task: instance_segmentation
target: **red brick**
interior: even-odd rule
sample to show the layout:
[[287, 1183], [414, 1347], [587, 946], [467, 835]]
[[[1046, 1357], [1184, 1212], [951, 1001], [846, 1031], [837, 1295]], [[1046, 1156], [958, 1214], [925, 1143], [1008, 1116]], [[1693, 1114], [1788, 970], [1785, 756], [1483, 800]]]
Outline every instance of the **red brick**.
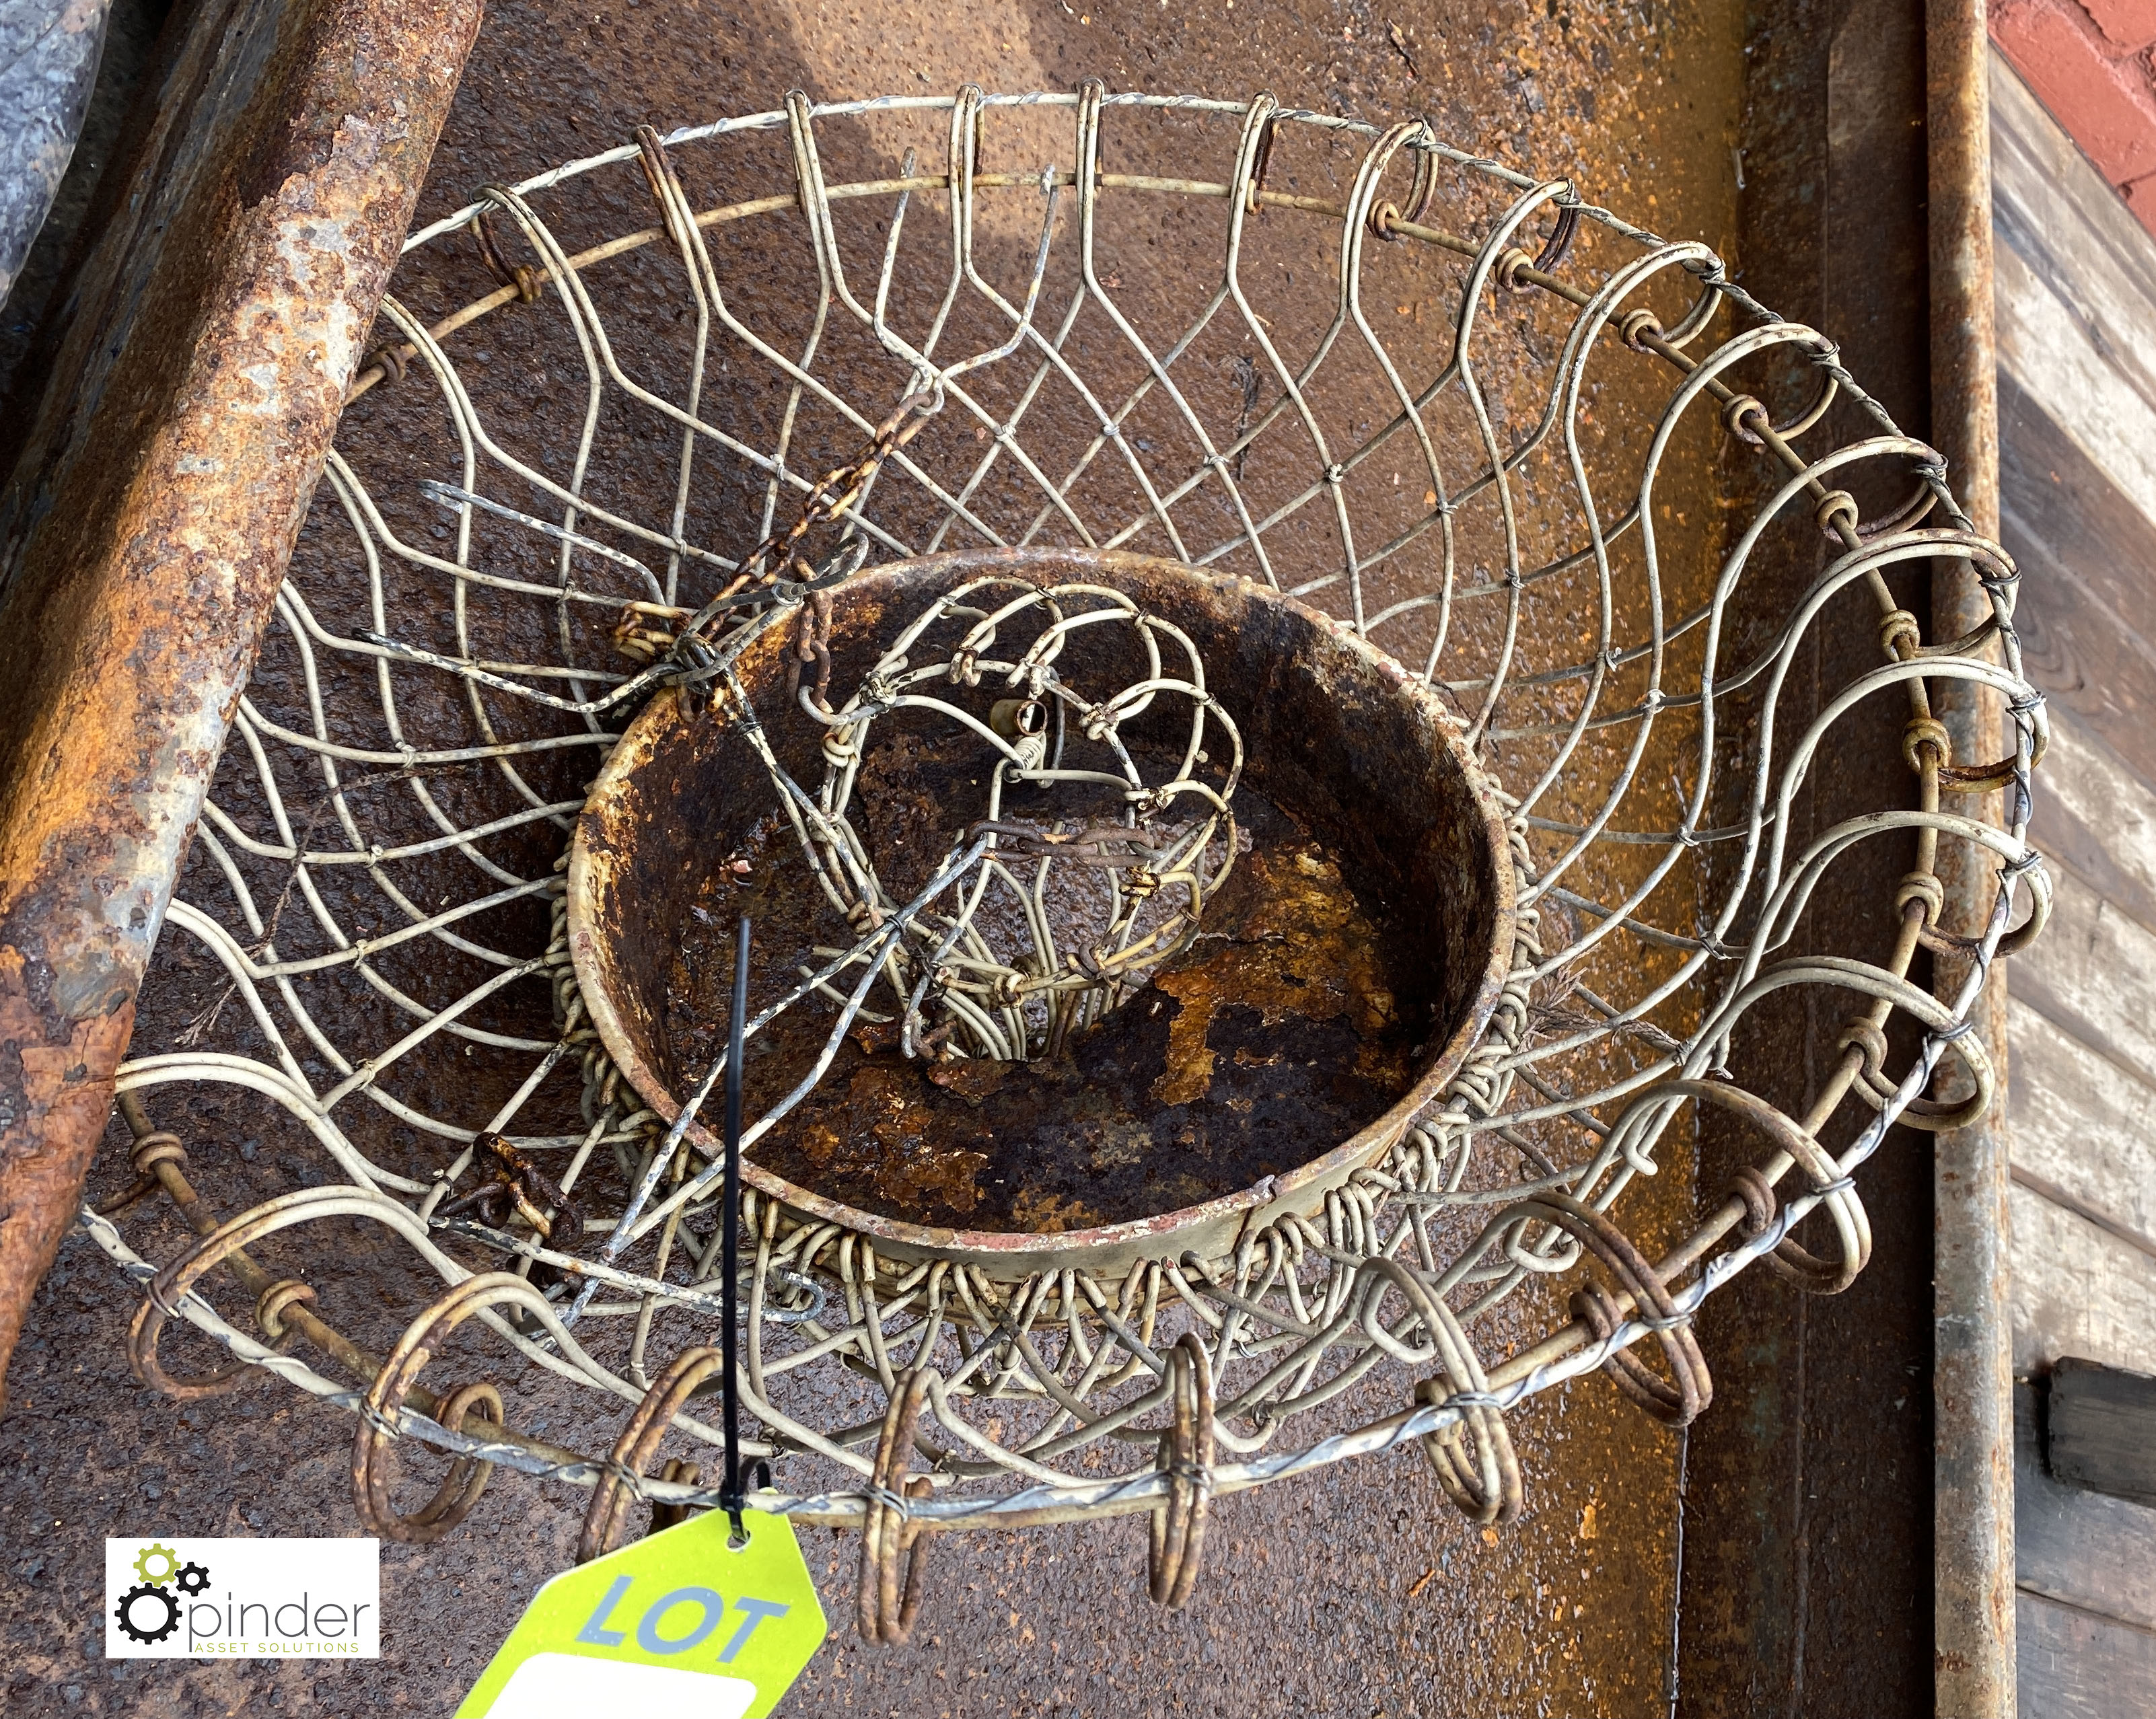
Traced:
[[2021, 0], [2001, 6], [1992, 14], [1992, 32], [2002, 50], [2046, 106], [2114, 185], [2156, 172], [2156, 90], [2151, 89], [2146, 64], [2137, 57], [2111, 58], [2088, 18], [2072, 0]]
[[2096, 23], [2109, 45], [2128, 53], [2156, 44], [2156, 0], [2080, 0], [2081, 6]]
[[2151, 176], [2125, 187], [2125, 197], [2129, 208], [2144, 227], [2156, 235], [2156, 176]]

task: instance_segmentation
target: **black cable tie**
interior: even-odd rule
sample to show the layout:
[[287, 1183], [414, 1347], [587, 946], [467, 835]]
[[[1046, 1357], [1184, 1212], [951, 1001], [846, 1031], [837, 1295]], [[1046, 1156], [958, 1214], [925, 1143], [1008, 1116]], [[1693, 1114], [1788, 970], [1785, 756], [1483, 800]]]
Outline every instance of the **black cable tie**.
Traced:
[[738, 1421], [737, 1323], [739, 1255], [740, 1149], [742, 1116], [742, 1062], [747, 1003], [751, 921], [746, 914], [739, 921], [729, 1025], [725, 1096], [723, 1193], [721, 1214], [722, 1395], [724, 1443], [724, 1476], [720, 1497], [737, 1542], [745, 1538]]

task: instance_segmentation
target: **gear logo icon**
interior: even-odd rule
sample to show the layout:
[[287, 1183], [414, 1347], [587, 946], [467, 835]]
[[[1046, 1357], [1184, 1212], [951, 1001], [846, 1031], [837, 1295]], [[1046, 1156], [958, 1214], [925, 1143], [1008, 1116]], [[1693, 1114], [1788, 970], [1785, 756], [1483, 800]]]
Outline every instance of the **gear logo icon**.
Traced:
[[155, 1541], [138, 1547], [132, 1566], [137, 1582], [118, 1596], [114, 1610], [118, 1629], [131, 1640], [143, 1646], [157, 1645], [173, 1634], [181, 1622], [182, 1609], [179, 1595], [193, 1596], [204, 1593], [211, 1585], [211, 1573], [204, 1564], [183, 1559], [175, 1548]]
[[[162, 1642], [177, 1629], [182, 1614], [178, 1601], [160, 1583], [146, 1580], [121, 1594], [116, 1606], [116, 1619], [121, 1631], [137, 1644], [150, 1645]], [[172, 1573], [168, 1569], [165, 1580], [169, 1581]]]

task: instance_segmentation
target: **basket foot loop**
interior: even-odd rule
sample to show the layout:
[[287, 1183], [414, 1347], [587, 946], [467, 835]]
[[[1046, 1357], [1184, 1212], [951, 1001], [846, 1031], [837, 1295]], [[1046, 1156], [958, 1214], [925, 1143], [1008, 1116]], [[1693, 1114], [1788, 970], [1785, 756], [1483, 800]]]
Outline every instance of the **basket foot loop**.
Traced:
[[[1629, 1348], [1611, 1349], [1601, 1365], [1623, 1393], [1655, 1419], [1673, 1428], [1687, 1425], [1712, 1403], [1712, 1376], [1686, 1315], [1680, 1313], [1664, 1280], [1628, 1236], [1602, 1213], [1567, 1195], [1543, 1190], [1510, 1208], [1506, 1216], [1553, 1224], [1578, 1241], [1632, 1301], [1635, 1318], [1652, 1330], [1671, 1376], [1664, 1379]], [[1587, 1326], [1594, 1344], [1604, 1345], [1625, 1321], [1621, 1304], [1601, 1282], [1592, 1280], [1569, 1299], [1573, 1318]], [[1687, 1093], [1701, 1094], [1708, 1083], [1681, 1083]], [[1679, 1082], [1655, 1091], [1667, 1094]]]
[[483, 1458], [459, 1454], [429, 1503], [408, 1516], [398, 1513], [390, 1500], [387, 1454], [398, 1432], [408, 1398], [451, 1434], [463, 1434], [467, 1416], [483, 1405], [484, 1419], [497, 1436], [506, 1425], [504, 1403], [496, 1388], [483, 1381], [466, 1384], [436, 1400], [418, 1386], [418, 1376], [465, 1319], [496, 1308], [526, 1306], [541, 1300], [529, 1285], [511, 1273], [480, 1273], [454, 1285], [408, 1325], [360, 1403], [351, 1465], [357, 1511], [371, 1532], [399, 1542], [426, 1544], [440, 1540], [463, 1521], [479, 1501], [495, 1465]]
[[[698, 1347], [684, 1351], [654, 1379], [616, 1441], [594, 1490], [579, 1535], [575, 1557], [580, 1565], [613, 1551], [622, 1515], [639, 1491], [639, 1477], [670, 1427], [675, 1416], [701, 1385], [723, 1368], [723, 1354], [715, 1347]], [[654, 1501], [652, 1506], [652, 1532], [685, 1520], [689, 1507]], [[670, 1460], [660, 1473], [662, 1480], [696, 1481], [696, 1466]]]
[[[231, 1261], [244, 1284], [252, 1267], [235, 1239], [224, 1234], [185, 1177], [187, 1154], [177, 1135], [160, 1131], [146, 1133], [137, 1137], [131, 1158], [141, 1187], [161, 1188], [197, 1234], [197, 1240], [144, 1285], [144, 1298], [131, 1324], [128, 1348], [131, 1371], [139, 1382], [176, 1400], [192, 1400], [224, 1394], [236, 1388], [249, 1375], [252, 1363], [235, 1358], [203, 1375], [184, 1376], [167, 1373], [158, 1358], [157, 1346], [164, 1326], [198, 1280], [218, 1265]], [[136, 1194], [132, 1189], [115, 1203], [116, 1209], [132, 1203]]]
[[[386, 1430], [383, 1421], [362, 1413], [354, 1454], [354, 1494], [359, 1514], [370, 1532], [383, 1538], [407, 1543], [431, 1543], [446, 1537], [466, 1519], [485, 1491], [495, 1465], [483, 1459], [459, 1455], [432, 1498], [418, 1511], [401, 1516], [389, 1506], [382, 1463], [393, 1434]], [[435, 1419], [450, 1432], [463, 1433], [475, 1408], [482, 1411], [475, 1435], [482, 1435], [489, 1421], [496, 1430], [505, 1424], [503, 1401], [495, 1386], [480, 1380], [458, 1388], [438, 1404]]]
[[[1524, 1490], [1522, 1470], [1502, 1411], [1492, 1402], [1476, 1400], [1460, 1404], [1460, 1419], [1424, 1437], [1422, 1446], [1447, 1498], [1469, 1519], [1481, 1527], [1508, 1524], [1518, 1517], [1523, 1506]], [[1476, 1399], [1488, 1397], [1487, 1377], [1455, 1314], [1441, 1299], [1430, 1296], [1424, 1317], [1441, 1364], [1440, 1373], [1417, 1382], [1414, 1398], [1419, 1404], [1438, 1405], [1464, 1393]]]
[[[864, 1640], [886, 1645], [904, 1645], [909, 1639], [921, 1609], [924, 1579], [923, 1541], [931, 1531], [910, 1517], [910, 1501], [927, 1498], [932, 1489], [927, 1475], [905, 1475], [933, 1373], [918, 1368], [905, 1374], [887, 1409], [872, 1472], [863, 1528], [857, 1603], [857, 1630]], [[902, 1589], [897, 1568], [901, 1554], [906, 1559]]]
[[1152, 1599], [1173, 1609], [1184, 1605], [1195, 1585], [1211, 1491], [1215, 1452], [1214, 1391], [1209, 1360], [1203, 1343], [1195, 1332], [1185, 1332], [1169, 1352], [1168, 1380], [1173, 1398], [1172, 1423], [1160, 1437], [1156, 1465], [1170, 1480], [1167, 1501], [1148, 1515], [1147, 1591]]
[[[1803, 1173], [1812, 1193], [1820, 1194], [1839, 1244], [1834, 1255], [1813, 1255], [1784, 1229], [1772, 1249], [1759, 1261], [1767, 1270], [1812, 1294], [1835, 1294], [1848, 1287], [1867, 1265], [1873, 1244], [1868, 1216], [1850, 1178], [1813, 1137], [1766, 1102], [1738, 1088], [1717, 1085], [1712, 1101], [1754, 1121]], [[1748, 1242], [1767, 1234], [1781, 1221], [1779, 1198], [1766, 1171], [1754, 1165], [1740, 1167], [1722, 1191], [1722, 1198], [1738, 1200], [1745, 1210], [1738, 1221], [1738, 1234]], [[1884, 1038], [1869, 1021], [1859, 1018], [1845, 1029], [1837, 1049], [1858, 1048], [1870, 1069], [1876, 1049], [1883, 1054]], [[1861, 1075], [1856, 1090], [1865, 1090]]]

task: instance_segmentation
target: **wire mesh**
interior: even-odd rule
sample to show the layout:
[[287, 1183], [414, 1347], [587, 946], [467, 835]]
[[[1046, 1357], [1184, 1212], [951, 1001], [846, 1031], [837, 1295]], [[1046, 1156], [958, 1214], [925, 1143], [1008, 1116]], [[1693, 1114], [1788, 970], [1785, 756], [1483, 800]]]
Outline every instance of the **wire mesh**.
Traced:
[[[388, 298], [166, 926], [213, 956], [224, 979], [175, 1049], [133, 1059], [119, 1080], [140, 1180], [83, 1224], [146, 1292], [132, 1352], [141, 1376], [178, 1393], [223, 1390], [258, 1368], [357, 1414], [356, 1496], [377, 1532], [425, 1540], [461, 1521], [495, 1465], [593, 1488], [584, 1552], [603, 1547], [632, 1495], [665, 1513], [716, 1501], [680, 1458], [647, 1475], [663, 1439], [713, 1443], [691, 1399], [711, 1379], [719, 1298], [711, 1167], [627, 1087], [593, 1032], [567, 953], [562, 863], [585, 786], [639, 700], [664, 685], [716, 698], [732, 630], [794, 618], [813, 666], [814, 615], [857, 567], [979, 545], [1139, 550], [1288, 593], [1387, 650], [1445, 697], [1508, 811], [1517, 894], [1512, 975], [1467, 1066], [1391, 1150], [1311, 1209], [1248, 1230], [1229, 1251], [1000, 1281], [967, 1259], [886, 1260], [867, 1237], [750, 1197], [743, 1395], [776, 1481], [751, 1507], [862, 1527], [861, 1630], [903, 1639], [921, 1597], [906, 1563], [932, 1532], [1148, 1511], [1154, 1598], [1188, 1596], [1210, 1496], [1419, 1442], [1450, 1499], [1480, 1522], [1508, 1521], [1524, 1497], [1506, 1411], [1597, 1368], [1659, 1420], [1682, 1425], [1712, 1394], [1691, 1319], [1706, 1297], [1756, 1263], [1820, 1291], [1845, 1286], [1871, 1250], [1856, 1173], [1895, 1122], [1952, 1129], [1988, 1107], [1995, 1080], [1967, 1013], [1989, 964], [2038, 931], [2049, 891], [2025, 830], [2045, 716], [2019, 665], [2012, 563], [1956, 507], [1940, 457], [1864, 396], [1828, 339], [1755, 303], [1704, 245], [1661, 239], [1548, 181], [1450, 147], [1422, 121], [1380, 127], [1276, 105], [1104, 93], [919, 98], [786, 108], [639, 141], [480, 197], [412, 236], [434, 307]], [[300, 1181], [221, 1222], [146, 1104], [165, 1085], [264, 1095], [307, 1144]], [[447, 1287], [391, 1317], [386, 1353], [357, 1342], [249, 1249], [348, 1250], [340, 1219], [377, 1225]], [[1794, 802], [1871, 700], [1905, 706], [1906, 793], [1813, 836], [1792, 836]], [[1848, 1020], [1807, 1109], [1790, 1114], [1748, 1085], [1744, 1017], [1792, 988], [1834, 994]], [[1712, 1110], [1748, 1132], [1756, 1162], [1660, 1244], [1623, 1228], [1628, 1198]], [[1854, 848], [1884, 840], [1911, 853], [1876, 960], [1817, 945], [1805, 910]], [[1672, 481], [1734, 453], [1763, 472], [1762, 500], [1707, 568], [1666, 565]], [[1993, 613], [1969, 638], [1930, 643], [1889, 582], [1940, 558], [1974, 564]], [[1876, 629], [1881, 661], [1789, 724], [1790, 679], [1818, 629]], [[1994, 689], [2011, 716], [2008, 756], [1956, 762], [1929, 700], [1950, 679]], [[487, 1370], [547, 1368], [585, 1393], [565, 1439], [509, 1425]], [[1943, 925], [1942, 841], [1993, 855], [1999, 895], [1983, 926]], [[383, 1460], [400, 1436], [455, 1457], [433, 1503], [399, 1516]], [[154, 1270], [114, 1219], [161, 1188], [197, 1237]], [[1746, 608], [1747, 572], [1785, 549], [1818, 564], [1794, 603]], [[157, 1358], [173, 1314], [230, 1352], [228, 1367], [185, 1379]], [[1922, 951], [1974, 957], [1961, 993], [1942, 1003], [1910, 978]], [[214, 1306], [220, 1265], [255, 1299], [253, 1335]], [[475, 1381], [437, 1395], [416, 1382], [429, 1357]], [[1792, 1232], [1816, 1209], [1831, 1244], [1815, 1255]]]

